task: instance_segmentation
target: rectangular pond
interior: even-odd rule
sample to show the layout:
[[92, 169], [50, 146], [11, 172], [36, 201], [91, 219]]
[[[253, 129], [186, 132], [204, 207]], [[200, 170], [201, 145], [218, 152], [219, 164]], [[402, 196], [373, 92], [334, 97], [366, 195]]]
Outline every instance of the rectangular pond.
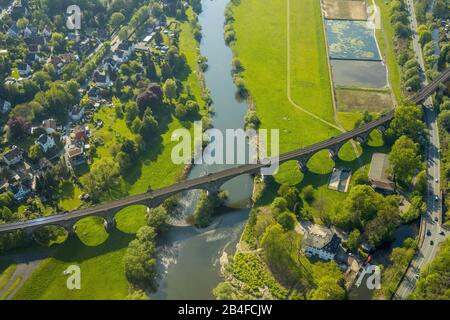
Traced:
[[386, 67], [384, 63], [380, 61], [369, 61], [347, 60], [330, 60], [333, 82], [335, 86], [357, 87], [381, 89], [387, 87], [388, 84]]
[[366, 21], [338, 20], [325, 20], [326, 31], [330, 57], [332, 59], [366, 60], [371, 60], [380, 61], [381, 59], [373, 29], [369, 28]]

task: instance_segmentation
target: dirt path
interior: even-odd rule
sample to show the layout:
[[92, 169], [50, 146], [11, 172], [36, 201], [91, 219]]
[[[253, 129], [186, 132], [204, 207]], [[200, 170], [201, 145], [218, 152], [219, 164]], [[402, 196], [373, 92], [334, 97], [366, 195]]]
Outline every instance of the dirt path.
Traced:
[[21, 278], [20, 282], [10, 293], [6, 300], [10, 300], [20, 289], [33, 273], [39, 266], [42, 261], [49, 255], [45, 252], [29, 252], [31, 253], [19, 254], [14, 254], [7, 256], [1, 257], [6, 260], [16, 264], [17, 266], [15, 271], [4, 288], [0, 292], [0, 297], [7, 292], [12, 285], [13, 285], [17, 278]]

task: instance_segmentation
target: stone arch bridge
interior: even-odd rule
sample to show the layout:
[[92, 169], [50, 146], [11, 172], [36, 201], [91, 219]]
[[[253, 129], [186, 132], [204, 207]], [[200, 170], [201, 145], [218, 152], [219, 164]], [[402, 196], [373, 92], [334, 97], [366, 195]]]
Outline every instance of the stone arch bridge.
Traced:
[[[72, 233], [76, 222], [88, 216], [98, 216], [104, 219], [107, 227], [114, 225], [114, 217], [120, 210], [133, 205], [143, 205], [150, 208], [159, 206], [168, 198], [181, 192], [196, 189], [205, 190], [209, 193], [217, 193], [222, 185], [235, 177], [245, 174], [258, 174], [261, 168], [268, 166], [267, 164], [248, 164], [232, 168], [193, 179], [183, 181], [161, 189], [94, 206], [89, 208], [76, 210], [71, 212], [25, 221], [0, 225], [0, 233], [4, 233], [19, 230], [30, 233], [44, 226], [54, 225], [62, 227]], [[279, 156], [279, 165], [289, 161], [297, 161], [301, 171], [307, 171], [307, 162], [315, 154], [323, 150], [328, 150], [332, 159], [336, 160], [340, 149], [345, 143], [353, 139], [362, 144], [366, 142], [370, 134], [374, 130], [385, 131], [389, 126], [395, 112], [391, 111], [377, 119], [360, 127], [307, 147], [285, 153]], [[444, 82], [450, 77], [450, 67], [411, 99], [415, 103], [421, 103], [429, 96]]]

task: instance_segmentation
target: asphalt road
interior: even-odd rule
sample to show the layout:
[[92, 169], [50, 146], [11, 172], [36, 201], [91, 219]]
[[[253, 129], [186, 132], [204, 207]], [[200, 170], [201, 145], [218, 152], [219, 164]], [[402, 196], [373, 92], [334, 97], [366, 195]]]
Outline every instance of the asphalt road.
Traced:
[[[441, 227], [441, 221], [442, 217], [440, 193], [440, 156], [439, 152], [440, 148], [438, 126], [437, 127], [436, 114], [431, 96], [424, 101], [425, 109], [425, 118], [429, 135], [429, 145], [427, 155], [427, 171], [429, 178], [429, 193], [427, 197], [427, 212], [421, 217], [421, 225], [425, 233], [424, 239], [420, 247], [394, 297], [394, 299], [405, 299], [411, 294], [414, 289], [418, 279], [418, 274], [423, 267], [433, 260], [437, 253], [439, 244], [444, 240], [447, 235]], [[418, 37], [415, 33], [413, 36], [413, 48], [422, 70], [425, 70], [424, 62], [421, 48], [418, 41]], [[413, 1], [407, 0], [408, 9], [410, 13], [412, 30], [416, 33], [418, 24], [415, 15]], [[427, 86], [428, 82], [422, 71], [423, 86]], [[440, 235], [442, 231], [445, 235]]]

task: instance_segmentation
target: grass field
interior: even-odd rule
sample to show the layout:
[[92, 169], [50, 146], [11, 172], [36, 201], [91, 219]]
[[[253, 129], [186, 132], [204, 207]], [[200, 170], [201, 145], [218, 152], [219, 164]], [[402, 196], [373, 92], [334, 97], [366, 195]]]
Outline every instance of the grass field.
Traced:
[[[107, 233], [103, 225], [104, 219], [91, 217], [80, 220], [77, 224], [76, 230], [77, 236], [73, 236], [59, 246], [55, 253], [50, 258], [46, 259], [14, 297], [14, 299], [125, 299], [128, 293], [129, 286], [124, 273], [123, 259], [128, 243], [134, 238], [134, 234], [141, 226], [145, 225], [145, 217], [146, 209], [141, 206], [133, 206], [120, 211], [115, 217], [117, 228]], [[174, 182], [183, 169], [184, 165], [174, 165], [170, 159], [172, 146], [171, 137], [172, 131], [183, 126], [177, 119], [173, 118], [168, 122], [162, 137], [161, 148], [153, 148], [141, 157], [141, 165], [134, 168], [120, 184], [122, 193], [131, 195], [145, 192], [150, 184], [153, 189], [168, 185]], [[100, 157], [110, 157], [109, 150], [118, 139], [132, 137], [132, 133], [126, 126], [124, 120], [115, 118], [112, 109], [103, 109], [97, 116], [106, 123], [99, 133], [104, 140], [104, 144], [96, 150]], [[192, 71], [197, 69], [196, 42], [191, 32], [189, 21], [181, 24], [182, 30], [180, 37], [180, 51], [186, 54], [187, 60]], [[66, 285], [66, 278], [62, 273], [71, 263], [79, 266], [81, 270], [81, 290], [67, 290]], [[67, 210], [74, 209], [78, 204], [79, 191], [66, 186], [64, 190], [67, 196], [62, 198], [59, 204]], [[185, 81], [197, 97], [200, 104], [201, 87], [195, 74], [191, 74]]]
[[389, 12], [391, 1], [387, 2], [384, 0], [374, 0], [376, 5], [380, 8], [381, 17], [382, 29], [376, 30], [376, 36], [377, 40], [383, 59], [387, 64], [388, 70], [388, 76], [391, 87], [395, 97], [397, 101], [400, 101], [402, 94], [401, 95], [400, 73], [397, 61], [396, 53], [395, 53], [393, 40], [395, 34], [392, 26], [390, 22]]
[[[290, 103], [287, 97], [287, 12], [286, 1], [267, 0], [263, 1], [253, 0], [243, 0], [240, 5], [234, 8], [235, 26], [237, 41], [233, 48], [235, 54], [241, 61], [245, 68], [244, 75], [246, 84], [255, 102], [258, 114], [262, 122], [262, 128], [272, 128], [280, 130], [280, 151], [284, 152], [308, 145], [337, 134], [337, 130], [315, 119], [298, 109]], [[291, 80], [291, 91], [292, 97], [296, 104], [328, 121], [333, 123], [333, 109], [324, 40], [322, 31], [319, 2], [310, 0], [303, 1], [291, 1]]]
[[0, 277], [0, 291], [2, 291], [10, 280], [14, 273], [16, 269], [16, 265], [14, 264], [10, 264], [6, 269], [1, 272]]
[[344, 89], [335, 89], [336, 95], [337, 110], [345, 112], [352, 111], [358, 111], [379, 112], [389, 110], [393, 108], [391, 96], [389, 92], [377, 90], [366, 90]]
[[[234, 24], [237, 40], [233, 47], [235, 54], [241, 61], [245, 68], [244, 77], [247, 86], [256, 104], [257, 112], [261, 120], [263, 128], [274, 128], [280, 130], [280, 151], [284, 152], [309, 145], [339, 134], [337, 130], [295, 108], [287, 99], [287, 1], [264, 0], [242, 0], [240, 5], [233, 8], [235, 20]], [[290, 2], [290, 13], [291, 83], [292, 97], [295, 103], [327, 121], [333, 123], [333, 108], [325, 44], [320, 13], [320, 1], [303, 0]], [[280, 183], [300, 186], [313, 185], [315, 189], [315, 200], [308, 208], [320, 222], [320, 212], [332, 209], [335, 204], [343, 200], [347, 195], [327, 188], [329, 177], [335, 163], [330, 159], [327, 151], [321, 151], [308, 161], [309, 173], [302, 174], [293, 160], [282, 165], [275, 177], [275, 182], [268, 187], [261, 200], [262, 204], [272, 200]], [[336, 165], [356, 170], [367, 170], [367, 166], [370, 161], [372, 152], [383, 149], [382, 142], [377, 133], [373, 133], [373, 138], [358, 160], [350, 143], [344, 144], [339, 154], [340, 159]], [[361, 117], [360, 113], [340, 113], [338, 115], [346, 130], [353, 129], [355, 122]]]

